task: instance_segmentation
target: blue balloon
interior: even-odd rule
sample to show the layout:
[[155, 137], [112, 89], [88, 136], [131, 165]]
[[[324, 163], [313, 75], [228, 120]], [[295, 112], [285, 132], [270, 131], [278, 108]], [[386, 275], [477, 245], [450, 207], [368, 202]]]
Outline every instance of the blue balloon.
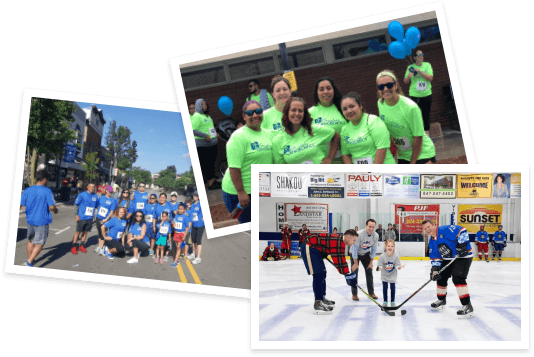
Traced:
[[368, 43], [369, 48], [373, 50], [373, 52], [375, 52], [379, 51], [380, 47], [380, 45], [377, 39], [371, 39], [373, 40], [369, 40]]
[[403, 38], [401, 42], [402, 42], [405, 48], [406, 49], [411, 48], [411, 47], [407, 39], [405, 38]]
[[411, 56], [412, 50], [410, 47], [406, 46], [405, 49], [405, 55], [407, 56]]
[[233, 101], [227, 96], [223, 96], [219, 98], [218, 102], [218, 106], [220, 111], [227, 116], [230, 116], [232, 112], [233, 108]]
[[416, 27], [410, 27], [406, 32], [406, 39], [408, 43], [411, 48], [416, 48], [419, 43], [421, 38], [421, 34], [418, 28]]
[[397, 21], [393, 21], [389, 23], [388, 27], [388, 31], [391, 36], [397, 40], [402, 40], [404, 36], [404, 29], [401, 23]]
[[398, 41], [394, 41], [389, 45], [388, 50], [389, 52], [394, 58], [399, 59], [404, 59], [406, 51], [404, 46], [402, 42]]

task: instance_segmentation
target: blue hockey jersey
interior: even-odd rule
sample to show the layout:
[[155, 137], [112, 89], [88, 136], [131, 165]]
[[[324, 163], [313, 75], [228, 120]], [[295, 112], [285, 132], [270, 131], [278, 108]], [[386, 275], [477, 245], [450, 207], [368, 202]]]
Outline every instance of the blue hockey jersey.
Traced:
[[476, 233], [476, 237], [475, 241], [477, 241], [481, 243], [487, 243], [489, 240], [489, 234], [485, 231], [479, 231]]
[[452, 252], [452, 258], [445, 258], [448, 260], [454, 258], [458, 253], [455, 245], [467, 242], [467, 247], [469, 254], [465, 258], [469, 258], [473, 256], [472, 252], [472, 248], [469, 241], [469, 237], [467, 229], [461, 226], [453, 225], [444, 225], [437, 228], [437, 237], [432, 237], [429, 242], [429, 255], [432, 266], [441, 267], [443, 258], [438, 249], [438, 245], [445, 243]]
[[506, 238], [506, 233], [503, 231], [495, 231], [494, 235], [493, 236], [493, 242], [496, 243], [506, 243], [507, 239]]

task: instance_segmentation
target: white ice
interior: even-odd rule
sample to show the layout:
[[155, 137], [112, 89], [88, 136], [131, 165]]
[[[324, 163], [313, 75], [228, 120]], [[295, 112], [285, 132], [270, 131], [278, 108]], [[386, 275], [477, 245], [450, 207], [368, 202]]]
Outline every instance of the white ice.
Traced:
[[[461, 306], [455, 287], [449, 279], [446, 309], [432, 312], [429, 305], [436, 300], [436, 282], [431, 282], [401, 308], [407, 311], [407, 315], [396, 317], [389, 316], [359, 290], [359, 301], [353, 301], [350, 289], [342, 275], [325, 260], [327, 271], [327, 298], [336, 302], [332, 315], [313, 315], [313, 303], [312, 276], [307, 275], [302, 259], [295, 260], [259, 262], [259, 321], [260, 341], [433, 341], [437, 340], [488, 341], [519, 341], [521, 328], [521, 262], [509, 261], [480, 261], [474, 258], [467, 281], [475, 317], [468, 319], [458, 319], [456, 313]], [[430, 261], [400, 260], [406, 266], [398, 272], [395, 301], [397, 306], [429, 280]], [[374, 287], [379, 303], [383, 302], [382, 284], [379, 271], [373, 270]], [[358, 277], [358, 285], [367, 290], [364, 274]]]

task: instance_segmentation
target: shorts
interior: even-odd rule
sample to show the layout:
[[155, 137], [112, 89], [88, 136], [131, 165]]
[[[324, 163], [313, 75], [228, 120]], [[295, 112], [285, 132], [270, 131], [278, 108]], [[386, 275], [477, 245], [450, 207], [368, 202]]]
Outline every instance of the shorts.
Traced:
[[[451, 276], [466, 279], [468, 275], [469, 271], [473, 258], [472, 257], [468, 258], [458, 258], [448, 267], [444, 271], [440, 273], [441, 279], [437, 281], [439, 286], [447, 286], [447, 281]], [[447, 260], [443, 260], [442, 268], [450, 262]]]
[[180, 243], [184, 240], [183, 237], [184, 239], [184, 234], [180, 232], [175, 232], [174, 237], [174, 239], [177, 243], [177, 245], [182, 244]]
[[167, 237], [163, 236], [160, 235], [157, 239], [156, 244], [156, 245], [161, 246], [165, 246], [167, 243]]
[[193, 244], [201, 245], [202, 238], [205, 228], [205, 226], [195, 228], [194, 226], [191, 231], [191, 240]]
[[27, 233], [27, 237], [28, 241], [34, 244], [44, 245], [47, 239], [49, 230], [49, 225], [37, 226], [29, 225], [28, 223]]
[[504, 243], [494, 243], [494, 251], [503, 251], [504, 249]]
[[[433, 162], [431, 163], [436, 163], [436, 159], [435, 156], [431, 158], [420, 159], [416, 161], [416, 164], [425, 164], [429, 161]], [[399, 159], [398, 160], [398, 164], [410, 164], [410, 162], [409, 160]]]
[[76, 232], [86, 232], [90, 231], [92, 227], [93, 221], [92, 219], [88, 220], [84, 220], [80, 219], [77, 223], [76, 228]]

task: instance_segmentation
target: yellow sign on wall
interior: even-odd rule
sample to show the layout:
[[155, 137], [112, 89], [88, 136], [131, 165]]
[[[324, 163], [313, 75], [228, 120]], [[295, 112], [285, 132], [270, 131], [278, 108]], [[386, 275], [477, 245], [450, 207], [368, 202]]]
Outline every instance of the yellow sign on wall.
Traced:
[[457, 198], [491, 198], [492, 196], [493, 174], [472, 174], [468, 175], [462, 174], [457, 174]]
[[297, 85], [295, 76], [294, 71], [289, 71], [291, 72], [284, 73], [283, 76], [285, 78], [290, 82], [292, 92], [297, 91]]
[[485, 230], [489, 233], [494, 233], [502, 223], [502, 218], [503, 204], [498, 204], [496, 205], [459, 205], [458, 210], [457, 224], [466, 228], [469, 233], [475, 233], [480, 230], [481, 225], [485, 225]]

